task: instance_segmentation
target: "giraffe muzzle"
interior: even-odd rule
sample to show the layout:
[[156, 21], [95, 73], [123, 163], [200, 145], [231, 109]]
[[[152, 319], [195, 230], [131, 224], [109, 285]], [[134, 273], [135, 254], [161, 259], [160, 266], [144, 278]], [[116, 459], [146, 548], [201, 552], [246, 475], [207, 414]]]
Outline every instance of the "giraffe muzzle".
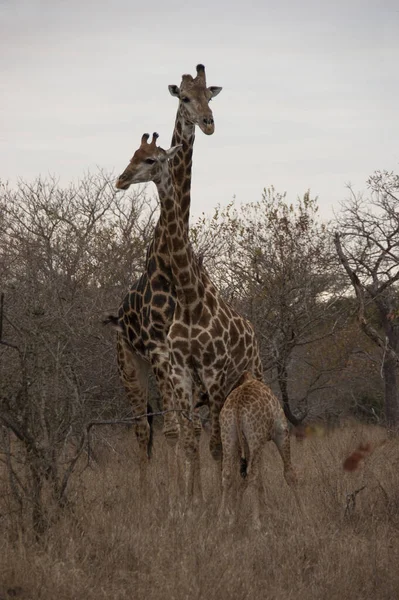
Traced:
[[115, 187], [120, 190], [126, 190], [129, 188], [130, 184], [128, 181], [124, 180], [123, 176], [121, 175], [117, 180], [115, 184]]
[[214, 130], [214, 121], [213, 117], [203, 117], [201, 124], [200, 122], [200, 127], [203, 132], [208, 135], [213, 134]]

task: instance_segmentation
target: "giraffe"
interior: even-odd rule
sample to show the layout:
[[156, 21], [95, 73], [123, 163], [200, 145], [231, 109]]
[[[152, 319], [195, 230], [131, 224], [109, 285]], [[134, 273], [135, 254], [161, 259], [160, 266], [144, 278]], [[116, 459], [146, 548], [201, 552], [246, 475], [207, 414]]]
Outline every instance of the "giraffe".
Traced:
[[[172, 322], [167, 337], [171, 368], [170, 376], [175, 404], [178, 409], [192, 413], [193, 401], [192, 392], [193, 382], [199, 380], [208, 394], [211, 418], [211, 431], [210, 448], [212, 456], [217, 460], [221, 460], [221, 449], [219, 413], [226, 397], [246, 369], [252, 371], [257, 379], [262, 379], [262, 368], [257, 341], [251, 324], [237, 313], [221, 296], [204, 269], [197, 261], [191, 246], [182, 211], [175, 194], [171, 169], [169, 165], [179, 148], [175, 146], [166, 151], [155, 145], [159, 134], [154, 133], [151, 143], [147, 143], [150, 135], [144, 134], [139, 148], [116, 183], [117, 188], [127, 189], [133, 183], [152, 181], [156, 184], [160, 202], [160, 221], [165, 229], [165, 235], [170, 256], [171, 271], [176, 292], [176, 304]], [[187, 464], [185, 498], [190, 501], [193, 497], [195, 484], [198, 447], [189, 420], [181, 419], [182, 435]]]
[[289, 429], [287, 421], [282, 407], [270, 388], [264, 383], [253, 378], [251, 372], [245, 371], [238, 385], [228, 396], [220, 412], [220, 420], [223, 455], [222, 478], [222, 500], [219, 513], [221, 519], [232, 515], [231, 505], [232, 497], [233, 472], [236, 467], [238, 471], [238, 456], [240, 456], [240, 473], [246, 480], [246, 486], [253, 498], [253, 523], [256, 530], [261, 528], [260, 513], [261, 479], [260, 477], [261, 453], [266, 442], [271, 440], [275, 443], [283, 461], [285, 480], [289, 486], [296, 486], [296, 475], [291, 462]]
[[[160, 218], [147, 251], [144, 273], [132, 286], [122, 301], [117, 317], [109, 316], [105, 322], [111, 322], [117, 330], [117, 353], [118, 369], [135, 417], [145, 414], [147, 403], [148, 371], [152, 368], [163, 402], [164, 409], [170, 409], [171, 388], [167, 374], [168, 370], [166, 335], [172, 321], [175, 305], [175, 295], [164, 229]], [[184, 227], [188, 232], [189, 222], [192, 158], [196, 124], [207, 136], [214, 133], [214, 121], [212, 111], [209, 106], [210, 100], [218, 95], [223, 88], [216, 86], [207, 87], [205, 69], [202, 64], [197, 64], [195, 78], [188, 74], [183, 75], [180, 86], [170, 84], [169, 92], [179, 100], [172, 139], [172, 144], [180, 147], [174, 155], [171, 166], [173, 179], [177, 197], [183, 215]], [[140, 477], [143, 485], [146, 480], [146, 467], [150, 453], [150, 432], [148, 423], [144, 417], [134, 422], [134, 426], [139, 445], [140, 457]], [[172, 444], [176, 441], [179, 430], [175, 413], [165, 413], [163, 430], [166, 437]]]

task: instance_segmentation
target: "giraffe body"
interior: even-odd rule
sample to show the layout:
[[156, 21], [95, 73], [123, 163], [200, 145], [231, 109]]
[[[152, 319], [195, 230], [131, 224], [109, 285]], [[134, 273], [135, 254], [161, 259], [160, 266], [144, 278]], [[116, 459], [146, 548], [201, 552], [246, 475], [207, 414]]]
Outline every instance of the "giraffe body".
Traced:
[[223, 452], [222, 483], [222, 501], [220, 511], [221, 518], [232, 515], [232, 508], [234, 472], [240, 468], [241, 475], [245, 478], [248, 493], [252, 496], [253, 508], [253, 520], [255, 528], [260, 528], [260, 500], [262, 487], [260, 474], [262, 450], [267, 442], [271, 440], [275, 443], [282, 459], [285, 479], [290, 486], [296, 486], [296, 475], [291, 462], [289, 429], [284, 412], [277, 398], [266, 384], [253, 378], [251, 374], [246, 371], [241, 380], [241, 384], [230, 393], [220, 413], [220, 421]]
[[[135, 282], [123, 300], [118, 312], [117, 331], [117, 355], [119, 372], [126, 391], [131, 403], [134, 415], [144, 414], [148, 398], [148, 372], [150, 367], [155, 376], [165, 410], [172, 408], [172, 392], [170, 387], [167, 333], [172, 322], [175, 309], [176, 297], [165, 230], [161, 216], [155, 228], [153, 239], [148, 247], [144, 271], [139, 280]], [[171, 168], [177, 200], [181, 209], [186, 229], [188, 230], [189, 219], [192, 158], [196, 124], [207, 135], [214, 133], [214, 123], [209, 101], [223, 89], [215, 86], [206, 87], [205, 69], [202, 65], [197, 65], [197, 76], [183, 75], [180, 87], [174, 85], [169, 87], [170, 94], [179, 98], [179, 102], [171, 144], [180, 146], [173, 157]], [[145, 418], [135, 422], [135, 432], [139, 443], [141, 458], [141, 473], [145, 472], [151, 431]], [[164, 432], [168, 439], [175, 441], [178, 434], [178, 425], [175, 413], [167, 413], [164, 420]]]
[[[157, 186], [161, 209], [160, 221], [164, 229], [169, 251], [171, 271], [176, 292], [176, 304], [172, 322], [167, 337], [170, 360], [170, 378], [176, 407], [192, 415], [193, 403], [193, 383], [200, 382], [208, 394], [212, 429], [210, 445], [211, 453], [216, 460], [221, 458], [219, 414], [225, 399], [245, 370], [250, 370], [258, 380], [262, 378], [262, 368], [257, 341], [251, 324], [240, 316], [222, 297], [193, 253], [180, 206], [176, 199], [172, 176], [168, 161], [172, 159], [177, 147], [166, 151], [156, 146], [157, 133], [149, 145], [147, 141], [149, 136], [145, 133], [140, 147], [134, 155], [130, 163], [118, 180], [117, 186], [125, 188], [132, 184], [152, 180]], [[183, 419], [181, 423], [183, 430], [183, 442], [187, 459], [187, 497], [192, 498], [195, 482], [195, 458], [199, 452], [190, 421]]]

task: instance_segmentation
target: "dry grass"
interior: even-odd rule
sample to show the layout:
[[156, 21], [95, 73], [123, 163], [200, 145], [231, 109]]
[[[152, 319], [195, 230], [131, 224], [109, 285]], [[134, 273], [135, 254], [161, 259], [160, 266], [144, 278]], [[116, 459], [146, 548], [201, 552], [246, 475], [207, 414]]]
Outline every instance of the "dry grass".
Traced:
[[[386, 435], [382, 428], [348, 425], [321, 437], [310, 437], [301, 442], [293, 439], [293, 461], [299, 473], [299, 492], [304, 512], [300, 511], [283, 478], [281, 460], [272, 444], [265, 450], [263, 528], [261, 532], [252, 531], [250, 516], [244, 505], [237, 524], [229, 528], [218, 527], [217, 514], [220, 497], [217, 472], [207, 449], [207, 435], [202, 436], [202, 453], [205, 502], [190, 514], [183, 514], [178, 505], [172, 513], [168, 510], [165, 443], [160, 434], [156, 437], [149, 502], [141, 502], [138, 491], [136, 443], [130, 432], [112, 439], [114, 450], [103, 450], [100, 462], [77, 477], [70, 493], [72, 504], [41, 544], [35, 542], [29, 532], [16, 532], [7, 516], [1, 519], [3, 534], [0, 541], [0, 599], [11, 598], [54, 600], [79, 599], [133, 599], [160, 600], [205, 599], [210, 600], [266, 598], [271, 599], [393, 599], [399, 595], [399, 439], [394, 437], [379, 445]], [[346, 473], [342, 467], [344, 459], [361, 443], [369, 443], [376, 449], [362, 461], [357, 470]], [[346, 496], [365, 486], [356, 496], [354, 505]]]

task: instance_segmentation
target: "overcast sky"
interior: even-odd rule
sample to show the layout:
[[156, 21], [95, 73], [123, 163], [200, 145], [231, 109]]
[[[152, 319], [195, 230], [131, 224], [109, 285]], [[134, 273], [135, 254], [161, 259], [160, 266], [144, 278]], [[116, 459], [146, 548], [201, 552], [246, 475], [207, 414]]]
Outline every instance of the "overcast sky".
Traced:
[[327, 217], [346, 193], [345, 184], [351, 182], [358, 190], [365, 189], [366, 178], [376, 169], [399, 170], [399, 4], [397, 0], [298, 1], [244, 0], [127, 0], [0, 0], [0, 177], [14, 185], [19, 176], [29, 181], [39, 175], [55, 174], [64, 185], [99, 167], [119, 175], [138, 146], [143, 132], [159, 131], [161, 146], [169, 148], [178, 100], [169, 95], [167, 84], [179, 84], [183, 73], [195, 74], [195, 65], [201, 61], [206, 67], [208, 85], [224, 86], [221, 94], [211, 103], [217, 128], [210, 138], [196, 131], [192, 193], [192, 212], [198, 216], [203, 210], [209, 214], [218, 203], [227, 204], [234, 195], [240, 203], [260, 199], [263, 188], [273, 185], [292, 200], [309, 188], [318, 197], [322, 215]]

